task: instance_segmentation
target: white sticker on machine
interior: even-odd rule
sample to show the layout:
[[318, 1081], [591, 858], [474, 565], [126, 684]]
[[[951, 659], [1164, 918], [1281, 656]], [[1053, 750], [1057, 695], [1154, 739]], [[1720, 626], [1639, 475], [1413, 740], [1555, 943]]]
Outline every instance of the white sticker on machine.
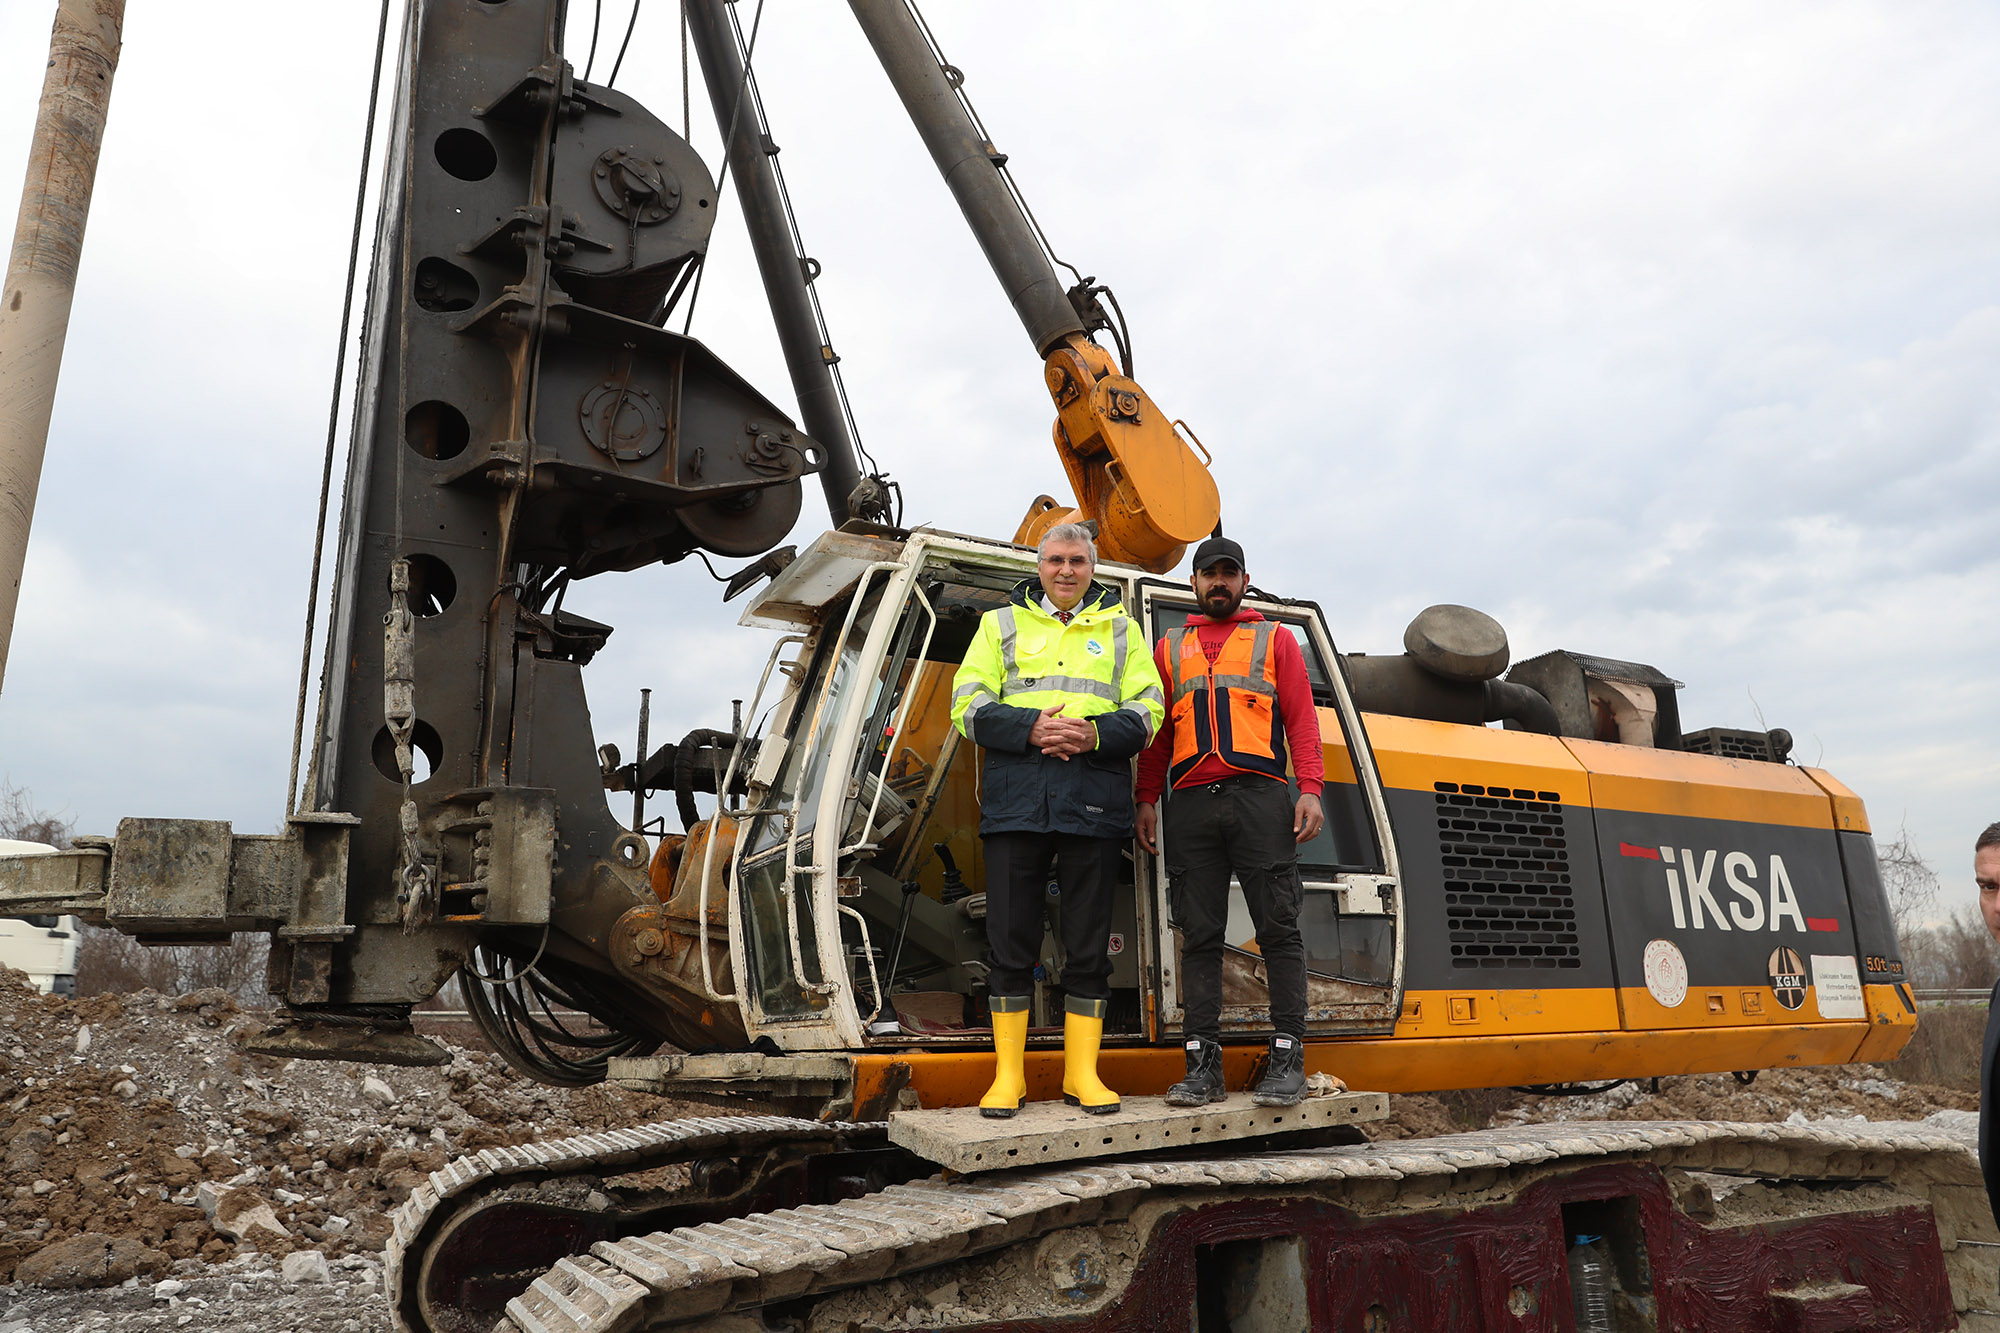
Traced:
[[1827, 1019], [1861, 1019], [1866, 1017], [1866, 1006], [1856, 958], [1846, 955], [1811, 955], [1810, 963], [1817, 1006], [1821, 1017]]
[[1645, 946], [1642, 957], [1642, 972], [1648, 992], [1655, 1001], [1665, 1008], [1677, 1008], [1687, 997], [1688, 972], [1684, 956], [1674, 943], [1665, 939], [1654, 939]]

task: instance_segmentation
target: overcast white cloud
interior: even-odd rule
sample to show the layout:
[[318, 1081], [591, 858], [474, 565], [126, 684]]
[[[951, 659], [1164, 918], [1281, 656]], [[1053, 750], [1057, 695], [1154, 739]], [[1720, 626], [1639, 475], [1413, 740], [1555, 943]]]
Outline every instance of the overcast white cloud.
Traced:
[[[1956, 884], [1974, 831], [2000, 812], [2000, 717], [1988, 689], [2000, 651], [1991, 499], [2000, 489], [2000, 83], [2000, 11], [1978, 4], [1553, 5], [1104, 3], [1079, 9], [933, 2], [929, 16], [1064, 257], [1113, 283], [1135, 326], [1139, 378], [1213, 448], [1231, 530], [1248, 535], [1261, 582], [1324, 603], [1347, 647], [1389, 650], [1421, 606], [1461, 600], [1501, 617], [1521, 657], [1559, 646], [1650, 662], [1683, 681], [1688, 725], [1780, 725], [1865, 796], [1880, 828], [1907, 824]], [[371, 7], [133, 0], [0, 723], [0, 771], [95, 830], [131, 813], [206, 815], [265, 830], [280, 820], [298, 637], [373, 20]], [[771, 0], [759, 44], [759, 72], [867, 443], [905, 485], [911, 518], [961, 530], [1009, 533], [1034, 494], [1060, 487], [1037, 363], [843, 6]], [[585, 583], [568, 604], [620, 627], [589, 675], [600, 730], [628, 747], [640, 686], [655, 687], [655, 735], [722, 723], [764, 659], [694, 567]], [[695, 332], [781, 403], [788, 385], [732, 201], [725, 201]], [[0, 189], [21, 177], [53, 4], [0, 0]], [[675, 121], [681, 97], [673, 5], [645, 9], [620, 84]], [[713, 162], [716, 137], [696, 81], [694, 142]]]

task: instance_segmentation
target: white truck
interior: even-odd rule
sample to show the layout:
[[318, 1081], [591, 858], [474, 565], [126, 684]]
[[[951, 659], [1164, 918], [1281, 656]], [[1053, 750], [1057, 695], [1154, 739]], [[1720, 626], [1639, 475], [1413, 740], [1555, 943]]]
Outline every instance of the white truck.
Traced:
[[[75, 916], [32, 915], [17, 917], [0, 917], [0, 965], [21, 970], [42, 993], [74, 996], [80, 931]], [[55, 853], [58, 849], [48, 844], [0, 838], [0, 856], [18, 856]]]

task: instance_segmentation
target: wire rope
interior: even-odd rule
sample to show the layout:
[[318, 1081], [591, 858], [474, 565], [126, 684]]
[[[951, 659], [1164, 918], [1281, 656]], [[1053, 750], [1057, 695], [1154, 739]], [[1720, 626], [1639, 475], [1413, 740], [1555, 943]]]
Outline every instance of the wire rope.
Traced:
[[965, 88], [963, 72], [946, 59], [939, 42], [915, 0], [906, 0], [909, 9], [954, 94], [969, 117], [982, 142], [993, 155], [996, 168], [1050, 263], [1068, 271], [1076, 281], [1076, 288], [1089, 298], [1102, 294], [1108, 298], [1117, 317], [1115, 326], [1106, 318], [1105, 323], [1118, 347], [1125, 375], [1133, 374], [1129, 328], [1114, 296], [1107, 287], [1100, 286], [1057, 253], [1013, 174], [1005, 157], [994, 150], [992, 138]]
[[297, 812], [299, 767], [303, 748], [303, 730], [311, 674], [310, 670], [331, 488], [331, 477], [337, 444], [339, 414], [367, 190], [388, 23], [393, 0], [382, 0], [367, 110], [352, 229], [319, 496], [296, 709], [285, 808], [288, 816]]
[[[851, 441], [870, 473], [880, 473], [879, 465], [863, 442], [837, 359], [827, 363], [842, 415]], [[740, 23], [732, 8], [730, 18], [739, 49], [744, 51], [745, 85], [760, 132], [767, 140], [770, 136], [770, 122], [742, 34]], [[773, 154], [769, 159], [794, 251], [803, 265], [806, 249], [780, 158]], [[829, 325], [814, 281], [808, 279], [806, 292], [813, 314], [820, 345], [825, 349], [833, 346]], [[751, 42], [755, 41], [755, 27], [753, 23]]]
[[592, 73], [599, 40], [603, 8], [602, 0], [594, 0], [592, 30], [584, 77], [586, 83], [590, 80]]
[[[716, 211], [719, 218], [726, 183], [732, 163], [731, 152], [744, 101], [744, 95], [751, 71], [751, 62], [764, 8], [764, 0], [759, 0], [753, 17], [748, 50], [744, 51], [743, 71], [733, 103], [729, 123], [724, 133], [722, 148], [722, 169], [717, 178], [716, 189]], [[697, 261], [697, 272], [691, 288], [682, 331], [683, 336], [688, 336], [703, 283], [706, 252]], [[742, 41], [738, 30], [739, 48]]]
[[[962, 72], [945, 58], [941, 46], [915, 0], [907, 0], [910, 10], [925, 38], [937, 63], [947, 74], [947, 81], [970, 118], [982, 141], [990, 147], [993, 141], [969, 96], [964, 90]], [[1005, 162], [995, 163], [1011, 193], [1023, 211], [1047, 258], [1054, 264], [1067, 270], [1080, 282], [1087, 281], [1078, 269], [1058, 256]]]
[[607, 87], [614, 87], [638, 20], [642, 0], [634, 0], [628, 24], [607, 82]]

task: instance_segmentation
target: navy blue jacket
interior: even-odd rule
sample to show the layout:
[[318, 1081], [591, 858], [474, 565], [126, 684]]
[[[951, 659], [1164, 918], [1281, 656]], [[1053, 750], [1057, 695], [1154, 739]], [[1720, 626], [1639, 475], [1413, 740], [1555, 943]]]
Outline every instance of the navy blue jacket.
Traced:
[[[980, 789], [981, 833], [1046, 832], [1097, 837], [1131, 837], [1134, 820], [1131, 759], [1148, 745], [1164, 714], [1164, 695], [1147, 641], [1111, 588], [1093, 583], [1066, 627], [1042, 609], [1040, 583], [1030, 578], [1015, 587], [1007, 607], [987, 613], [954, 683], [954, 714], [962, 733], [986, 751]], [[1067, 760], [1045, 756], [1028, 739], [1040, 711], [1061, 702], [1067, 716], [1087, 718], [1097, 730], [1098, 748]]]

